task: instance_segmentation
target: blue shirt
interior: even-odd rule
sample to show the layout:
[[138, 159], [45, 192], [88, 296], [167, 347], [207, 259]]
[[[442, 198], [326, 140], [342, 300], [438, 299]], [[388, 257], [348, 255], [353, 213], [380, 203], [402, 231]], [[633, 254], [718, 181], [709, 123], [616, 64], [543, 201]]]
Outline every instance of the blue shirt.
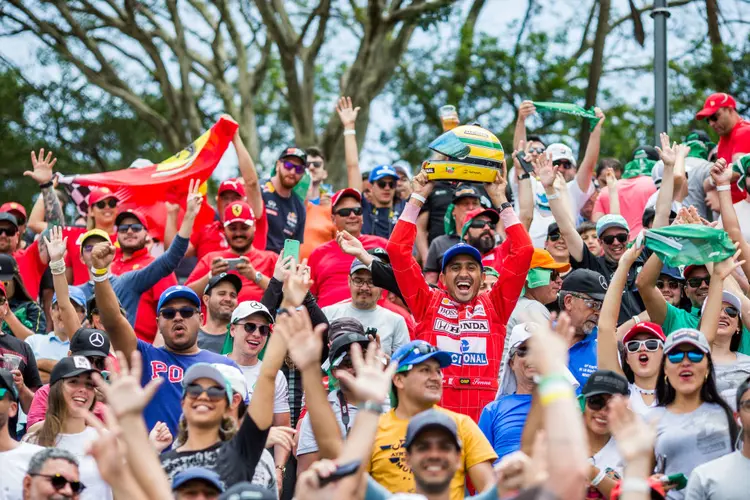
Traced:
[[152, 429], [158, 421], [162, 421], [168, 426], [173, 436], [177, 436], [178, 423], [182, 412], [181, 404], [183, 392], [182, 381], [184, 373], [192, 365], [198, 363], [218, 363], [230, 365], [239, 369], [235, 362], [224, 356], [208, 351], [203, 350], [191, 355], [177, 354], [167, 350], [163, 347], [158, 348], [139, 339], [137, 343], [137, 347], [142, 356], [143, 368], [141, 384], [145, 386], [149, 381], [160, 376], [166, 379], [157, 392], [154, 398], [144, 410], [144, 417], [148, 430]]
[[569, 361], [568, 368], [579, 383], [580, 385], [575, 392], [579, 395], [589, 376], [597, 370], [597, 331], [595, 328], [594, 331], [569, 348]]
[[[119, 276], [110, 275], [109, 280], [120, 303], [126, 312], [127, 318], [131, 326], [135, 325], [137, 309], [142, 295], [175, 270], [184, 256], [188, 248], [189, 240], [177, 235], [167, 251], [144, 268], [127, 272]], [[87, 302], [94, 294], [94, 282], [89, 282], [76, 287], [84, 292]]]
[[483, 409], [478, 423], [479, 427], [492, 446], [498, 457], [495, 463], [499, 462], [504, 456], [520, 449], [522, 432], [531, 406], [532, 395], [507, 394], [490, 403]]
[[52, 332], [48, 334], [35, 334], [26, 338], [25, 341], [32, 349], [37, 360], [44, 359], [59, 360], [68, 355], [70, 343], [70, 339], [63, 341]]

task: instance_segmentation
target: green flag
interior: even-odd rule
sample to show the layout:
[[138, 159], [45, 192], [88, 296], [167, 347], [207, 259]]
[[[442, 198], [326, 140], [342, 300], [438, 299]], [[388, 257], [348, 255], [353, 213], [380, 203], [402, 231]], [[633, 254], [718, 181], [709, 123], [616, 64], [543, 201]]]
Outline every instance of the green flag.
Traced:
[[735, 249], [731, 240], [724, 230], [696, 224], [686, 224], [649, 230], [645, 231], [645, 245], [659, 256], [663, 262], [669, 266], [676, 267], [694, 264], [704, 264], [708, 262], [720, 262], [734, 255]]
[[741, 191], [750, 192], [747, 186], [746, 180], [747, 178], [748, 172], [750, 169], [750, 154], [746, 154], [741, 157], [735, 162], [731, 164], [732, 170], [740, 174], [740, 176], [737, 182], [737, 186]]
[[645, 150], [638, 148], [633, 155], [633, 159], [624, 165], [622, 178], [625, 179], [633, 178], [639, 176], [650, 176], [654, 166], [657, 162], [649, 158], [647, 153]]
[[532, 102], [538, 111], [547, 111], [561, 113], [586, 118], [590, 123], [590, 131], [593, 131], [600, 119], [596, 115], [593, 107], [588, 110], [578, 105], [566, 103], [546, 102]]

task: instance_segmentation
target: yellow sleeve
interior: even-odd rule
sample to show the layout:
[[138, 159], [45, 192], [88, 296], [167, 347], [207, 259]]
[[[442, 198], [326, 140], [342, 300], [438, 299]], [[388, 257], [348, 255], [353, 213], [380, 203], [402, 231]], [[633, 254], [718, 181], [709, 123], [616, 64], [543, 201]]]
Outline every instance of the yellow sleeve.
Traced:
[[493, 462], [497, 459], [497, 455], [489, 442], [481, 431], [478, 426], [470, 417], [458, 414], [458, 424], [459, 438], [461, 439], [464, 455], [465, 467], [467, 471], [472, 467], [480, 463], [487, 461]]

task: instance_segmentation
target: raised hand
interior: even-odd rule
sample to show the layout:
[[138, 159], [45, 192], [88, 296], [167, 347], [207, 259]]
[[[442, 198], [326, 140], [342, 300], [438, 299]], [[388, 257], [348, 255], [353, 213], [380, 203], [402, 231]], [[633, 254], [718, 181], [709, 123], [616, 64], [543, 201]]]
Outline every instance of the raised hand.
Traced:
[[428, 179], [427, 174], [423, 169], [412, 179], [412, 192], [422, 196], [426, 198], [430, 195], [434, 187], [434, 183]]
[[534, 465], [531, 458], [520, 450], [507, 455], [493, 468], [497, 479], [499, 497], [503, 498], [514, 492], [524, 489], [529, 486], [526, 482], [531, 475], [529, 471]]
[[291, 268], [284, 282], [283, 289], [283, 302], [291, 305], [295, 307], [299, 306], [303, 303], [308, 291], [312, 285], [312, 281], [310, 277], [309, 267], [307, 265], [307, 259], [304, 259], [298, 266], [293, 258]]
[[96, 269], [105, 269], [110, 266], [114, 258], [116, 250], [115, 246], [110, 243], [112, 242], [100, 242], [94, 246], [91, 256], [92, 258], [92, 266]]
[[165, 423], [160, 421], [156, 423], [156, 424], [149, 434], [149, 441], [157, 452], [160, 453], [168, 447], [173, 442], [173, 437], [168, 427]]
[[293, 428], [284, 426], [272, 426], [269, 430], [266, 443], [264, 448], [269, 448], [278, 445], [288, 451], [292, 450], [294, 443], [294, 437], [297, 431]]
[[[742, 266], [745, 262], [745, 260], [737, 261], [735, 260], [741, 255], [741, 250], [737, 250], [733, 256], [713, 265], [713, 279], [718, 279], [723, 281], [726, 278], [736, 269]], [[738, 248], [739, 244], [738, 242], [733, 245]]]
[[544, 153], [546, 154], [539, 155], [535, 163], [535, 169], [540, 181], [545, 188], [549, 188], [553, 187], [558, 171], [559, 167], [553, 165], [550, 154]]
[[345, 129], [349, 130], [355, 128], [355, 124], [360, 107], [353, 108], [351, 97], [340, 97], [337, 105], [336, 110]]
[[285, 257], [282, 249], [277, 260], [274, 268], [273, 277], [277, 280], [283, 282], [286, 278], [291, 269], [293, 258], [292, 256]]
[[505, 161], [503, 161], [503, 166], [497, 171], [495, 181], [490, 183], [485, 183], [485, 188], [494, 206], [498, 207], [503, 203], [507, 202], [506, 192], [507, 184], [507, 175], [505, 167]]
[[731, 168], [724, 159], [718, 159], [711, 168], [710, 171], [711, 178], [713, 179], [716, 186], [723, 185], [728, 185], [731, 183], [732, 175], [732, 170]]
[[343, 370], [338, 370], [335, 374], [341, 383], [355, 398], [359, 402], [369, 401], [384, 402], [390, 393], [393, 375], [397, 369], [398, 363], [391, 363], [385, 370], [381, 359], [377, 354], [378, 349], [376, 343], [372, 342], [369, 346], [366, 355], [363, 360], [362, 350], [359, 344], [352, 344], [349, 352], [356, 377]]
[[570, 317], [565, 313], [561, 313], [556, 317], [552, 316], [550, 321], [558, 320], [553, 331], [543, 316], [531, 317], [527, 322], [534, 322], [529, 326], [532, 333], [529, 343], [529, 355], [531, 359], [527, 362], [536, 367], [541, 375], [546, 375], [552, 373], [563, 373], [567, 370], [568, 350], [575, 332], [571, 325]]
[[518, 112], [518, 119], [524, 121], [530, 116], [536, 113], [536, 109], [532, 101], [528, 100], [524, 100], [519, 107]]
[[359, 258], [362, 254], [367, 252], [360, 240], [352, 236], [351, 234], [344, 230], [337, 232], [336, 239], [337, 243], [343, 252], [349, 255]]
[[61, 227], [52, 225], [49, 231], [50, 240], [45, 235], [44, 242], [46, 246], [50, 262], [56, 262], [62, 260], [66, 253], [67, 237], [63, 238], [62, 234], [63, 232]]
[[314, 330], [305, 308], [298, 310], [290, 310], [286, 313], [278, 315], [274, 327], [274, 335], [281, 335], [287, 343], [289, 357], [300, 371], [314, 367], [319, 367], [323, 348], [323, 336], [326, 329], [326, 324], [317, 325]]
[[676, 150], [677, 144], [675, 141], [670, 147], [670, 139], [667, 133], [660, 133], [661, 148], [657, 147], [655, 148], [659, 153], [660, 157], [663, 162], [665, 167], [673, 167], [675, 163], [677, 157]]
[[656, 437], [656, 426], [645, 421], [629, 409], [627, 399], [621, 395], [614, 395], [608, 403], [608, 426], [615, 440], [620, 454], [626, 463], [639, 459], [653, 459], [653, 449]]
[[192, 179], [190, 181], [186, 204], [185, 218], [190, 219], [195, 219], [199, 212], [203, 201], [203, 196], [200, 192], [200, 187], [201, 183], [199, 179]]
[[594, 107], [594, 112], [596, 117], [599, 118], [599, 123], [598, 121], [597, 126], [602, 126], [602, 125], [606, 119], [606, 115], [603, 112], [599, 107]]
[[614, 170], [610, 167], [605, 170], [605, 177], [606, 183], [609, 188], [611, 188], [615, 187], [617, 183], [617, 179]]
[[627, 267], [625, 268], [630, 268], [642, 253], [644, 246], [643, 240], [639, 246], [635, 242], [632, 246], [626, 249], [626, 250], [621, 257], [618, 264]]
[[23, 175], [31, 178], [41, 185], [50, 182], [54, 175], [53, 168], [57, 161], [50, 150], [45, 159], [44, 155], [45, 149], [40, 149], [38, 157], [32, 150], [31, 153], [31, 161], [33, 169], [32, 171], [25, 171]]
[[145, 387], [141, 387], [142, 359], [139, 351], [134, 350], [129, 363], [122, 351], [117, 351], [117, 356], [120, 367], [119, 375], [114, 369], [114, 364], [110, 359], [106, 359], [107, 367], [110, 372], [110, 384], [106, 383], [98, 373], [94, 373], [92, 377], [100, 391], [104, 394], [115, 416], [120, 419], [124, 416], [140, 416], [145, 408], [154, 396], [160, 384], [165, 380], [162, 376], [150, 381]]
[[176, 216], [179, 214], [180, 206], [178, 203], [165, 202], [165, 206], [168, 216]]

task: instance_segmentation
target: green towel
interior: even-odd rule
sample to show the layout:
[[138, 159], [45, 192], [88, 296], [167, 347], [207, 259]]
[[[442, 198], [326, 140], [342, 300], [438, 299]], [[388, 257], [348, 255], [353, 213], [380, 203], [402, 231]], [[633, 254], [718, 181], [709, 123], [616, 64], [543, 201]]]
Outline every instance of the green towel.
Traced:
[[538, 111], [546, 111], [567, 114], [582, 117], [589, 121], [590, 125], [590, 131], [593, 131], [600, 119], [596, 115], [593, 107], [588, 110], [578, 105], [566, 103], [548, 102], [532, 102]]
[[645, 232], [645, 245], [653, 251], [669, 266], [676, 267], [697, 264], [704, 264], [708, 262], [719, 262], [734, 256], [735, 250], [732, 241], [724, 230], [696, 224], [686, 224], [649, 230]]

